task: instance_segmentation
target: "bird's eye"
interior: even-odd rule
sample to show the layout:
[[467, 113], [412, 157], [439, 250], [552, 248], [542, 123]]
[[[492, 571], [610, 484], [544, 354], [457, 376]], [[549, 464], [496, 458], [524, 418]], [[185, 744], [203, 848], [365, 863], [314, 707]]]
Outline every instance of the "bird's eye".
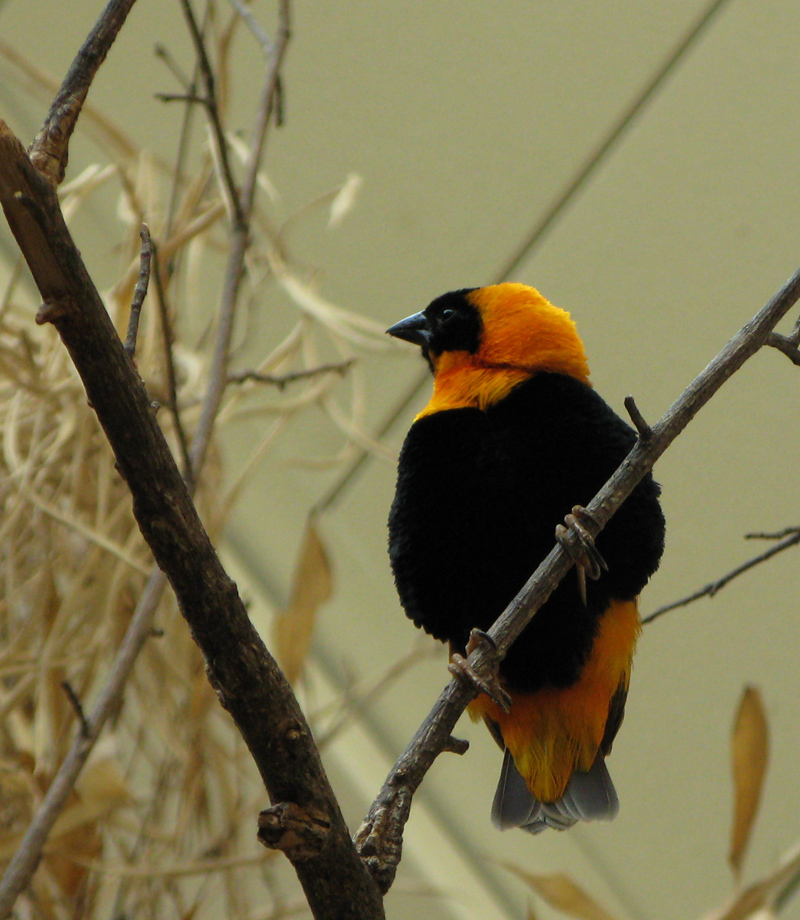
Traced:
[[441, 320], [446, 321], [450, 319], [451, 317], [455, 315], [455, 310], [451, 308], [447, 308], [442, 311], [441, 316]]

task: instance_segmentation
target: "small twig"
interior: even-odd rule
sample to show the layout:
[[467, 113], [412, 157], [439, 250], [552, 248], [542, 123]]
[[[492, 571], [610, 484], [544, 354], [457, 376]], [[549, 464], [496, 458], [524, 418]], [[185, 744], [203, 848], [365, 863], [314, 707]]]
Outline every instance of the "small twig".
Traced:
[[140, 267], [139, 276], [135, 287], [131, 306], [129, 322], [124, 347], [127, 354], [133, 359], [135, 352], [141, 310], [148, 290], [151, 268], [151, 263], [153, 252], [153, 248], [148, 226], [143, 223], [140, 235], [142, 241], [140, 255]]
[[58, 185], [64, 179], [68, 158], [68, 146], [90, 86], [133, 5], [136, 0], [110, 0], [78, 52], [51, 106], [43, 125], [28, 151], [30, 160], [53, 185]]
[[465, 754], [469, 748], [469, 740], [457, 738], [451, 735], [446, 741], [442, 752], [454, 753], [460, 755]]
[[275, 123], [277, 127], [283, 127], [285, 122], [284, 111], [284, 100], [283, 81], [279, 73], [275, 82], [275, 102], [274, 106], [275, 118]]
[[205, 88], [205, 96], [204, 100], [215, 140], [224, 182], [228, 193], [229, 202], [232, 212], [232, 219], [235, 227], [244, 227], [248, 221], [241, 204], [240, 197], [234, 178], [230, 161], [228, 145], [217, 102], [216, 91], [216, 81], [206, 49], [203, 35], [197, 23], [189, 0], [181, 0], [181, 6], [194, 43], [200, 72]]
[[800, 315], [796, 321], [792, 331], [788, 337], [790, 341], [796, 345], [800, 346]]
[[[800, 543], [800, 528], [791, 528], [786, 530], [789, 536], [762, 553], [746, 561], [721, 577], [687, 596], [657, 609], [641, 620], [644, 625], [652, 622], [664, 614], [678, 608], [684, 607], [703, 597], [712, 597], [735, 578], [754, 567], [790, 547]], [[747, 538], [760, 538], [775, 539], [782, 535], [748, 534]]]
[[337, 373], [343, 377], [354, 362], [354, 358], [342, 362], [325, 364], [303, 370], [280, 375], [270, 375], [251, 370], [233, 373], [228, 375], [228, 383], [241, 384], [247, 381], [252, 381], [276, 386], [279, 390], [283, 390], [288, 385], [297, 381], [313, 378], [328, 373]]
[[776, 532], [752, 532], [745, 534], [745, 539], [752, 540], [779, 540], [792, 534], [796, 534], [800, 533], [800, 527], [794, 526], [790, 526]]
[[261, 46], [266, 57], [273, 53], [273, 43], [258, 21], [257, 21], [249, 7], [241, 0], [230, 0], [231, 5], [233, 6], [237, 13], [244, 21]]
[[175, 93], [159, 92], [154, 94], [155, 98], [162, 102], [168, 103], [175, 102], [187, 102], [193, 104], [198, 104], [202, 105], [211, 111], [211, 106], [207, 97], [199, 95], [195, 92], [187, 92], [185, 93]]
[[249, 246], [249, 224], [255, 200], [258, 172], [266, 139], [268, 126], [273, 115], [280, 71], [290, 37], [290, 0], [279, 0], [278, 24], [271, 58], [264, 79], [258, 112], [251, 142], [249, 157], [245, 167], [238, 213], [242, 214], [242, 222], [234, 224], [222, 292], [219, 324], [209, 372], [209, 382], [190, 453], [195, 468], [207, 449], [215, 419], [227, 385], [227, 371], [235, 311], [246, 253]]
[[[187, 105], [184, 110], [172, 179], [172, 186], [166, 220], [163, 231], [163, 239], [171, 238], [178, 203], [179, 191], [183, 186], [184, 176], [195, 109], [193, 105]], [[183, 73], [165, 45], [156, 44], [156, 55], [161, 58], [167, 67], [183, 87], [188, 96], [195, 97], [198, 80], [199, 65], [195, 62], [191, 80]], [[167, 279], [172, 275], [175, 256], [164, 267]], [[207, 5], [205, 15], [209, 15], [210, 9]]]
[[632, 394], [624, 398], [624, 404], [627, 411], [636, 428], [639, 435], [642, 440], [648, 440], [652, 435], [652, 430], [645, 420], [638, 407]]
[[77, 716], [79, 723], [81, 736], [85, 739], [89, 738], [90, 734], [90, 727], [86, 717], [80, 700], [76, 692], [68, 680], [63, 680], [61, 683], [67, 697]]
[[791, 336], [784, 336], [775, 332], [770, 333], [767, 339], [766, 344], [777, 349], [787, 356], [794, 364], [800, 366], [800, 350], [798, 347], [798, 330], [800, 327], [797, 327]]
[[[187, 93], [193, 95], [194, 93], [192, 89], [193, 81], [191, 83], [184, 73], [167, 47], [162, 42], [157, 42], [154, 47], [154, 52], [155, 56], [161, 59], [178, 83], [182, 85]], [[156, 94], [157, 98], [161, 94]]]

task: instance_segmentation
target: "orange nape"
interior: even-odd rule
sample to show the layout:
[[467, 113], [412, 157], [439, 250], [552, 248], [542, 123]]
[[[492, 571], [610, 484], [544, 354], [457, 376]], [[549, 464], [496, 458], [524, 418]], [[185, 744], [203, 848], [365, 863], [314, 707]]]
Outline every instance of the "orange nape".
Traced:
[[566, 688], [547, 687], [532, 693], [520, 693], [506, 687], [512, 699], [510, 711], [505, 713], [485, 695], [480, 695], [468, 705], [468, 711], [473, 720], [483, 718], [490, 726], [495, 725], [532, 795], [541, 802], [553, 802], [561, 798], [574, 770], [587, 771], [591, 768], [603, 740], [612, 699], [620, 687], [627, 691], [634, 650], [641, 629], [637, 603], [635, 599], [628, 601], [612, 601], [603, 615], [589, 656], [577, 681]]

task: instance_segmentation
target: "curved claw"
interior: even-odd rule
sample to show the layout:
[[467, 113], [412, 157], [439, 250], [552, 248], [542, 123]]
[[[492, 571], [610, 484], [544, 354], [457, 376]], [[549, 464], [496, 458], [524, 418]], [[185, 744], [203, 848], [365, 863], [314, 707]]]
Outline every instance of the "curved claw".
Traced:
[[579, 590], [584, 606], [587, 602], [586, 593], [586, 577], [597, 581], [603, 572], [608, 570], [608, 565], [595, 546], [594, 539], [586, 525], [597, 527], [595, 519], [583, 506], [576, 505], [565, 518], [564, 524], [557, 525], [555, 535], [557, 541], [575, 562], [579, 583]]
[[[479, 674], [472, 666], [465, 657], [456, 652], [451, 652], [451, 659], [447, 669], [452, 675], [472, 685], [480, 692], [491, 698], [503, 712], [509, 712], [511, 705], [511, 698], [500, 684], [495, 673], [484, 675]], [[487, 647], [490, 655], [496, 651], [495, 643], [487, 633], [478, 629], [472, 629], [466, 650], [467, 657], [474, 651], [481, 646]], [[496, 668], [496, 659], [494, 663]]]

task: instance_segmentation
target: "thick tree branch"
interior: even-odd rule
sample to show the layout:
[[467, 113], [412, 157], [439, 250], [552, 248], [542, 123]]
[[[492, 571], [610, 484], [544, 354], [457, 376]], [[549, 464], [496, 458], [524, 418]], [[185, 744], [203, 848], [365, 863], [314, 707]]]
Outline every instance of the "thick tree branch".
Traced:
[[[587, 507], [601, 529], [676, 437], [730, 376], [767, 341], [770, 332], [800, 297], [800, 273], [799, 269], [780, 291], [728, 344], [686, 389], [676, 402], [650, 430], [646, 438], [640, 437], [624, 462]], [[409, 813], [411, 798], [437, 756], [445, 749], [457, 721], [469, 701], [477, 695], [475, 687], [455, 678], [444, 690], [429, 715], [391, 771], [356, 836], [358, 848], [383, 892], [392, 885], [402, 845], [402, 830]], [[502, 658], [572, 565], [570, 555], [558, 543], [488, 632], [496, 647], [496, 653], [483, 643], [469, 656], [469, 663], [478, 674], [490, 673], [495, 654]]]
[[34, 168], [16, 137], [0, 121], [0, 202], [43, 299], [36, 322], [54, 324], [81, 375], [88, 397], [113, 448], [119, 470], [131, 488], [135, 518], [158, 563], [172, 584], [182, 611], [205, 658], [210, 682], [242, 732], [274, 804], [287, 803], [328, 827], [313, 850], [282, 845], [294, 865], [316, 918], [383, 917], [381, 897], [358, 857], [325, 774], [309, 728], [290, 688], [250, 621], [235, 586], [221, 566], [156, 421], [147, 393], [120, 341], [63, 220], [53, 186]]

